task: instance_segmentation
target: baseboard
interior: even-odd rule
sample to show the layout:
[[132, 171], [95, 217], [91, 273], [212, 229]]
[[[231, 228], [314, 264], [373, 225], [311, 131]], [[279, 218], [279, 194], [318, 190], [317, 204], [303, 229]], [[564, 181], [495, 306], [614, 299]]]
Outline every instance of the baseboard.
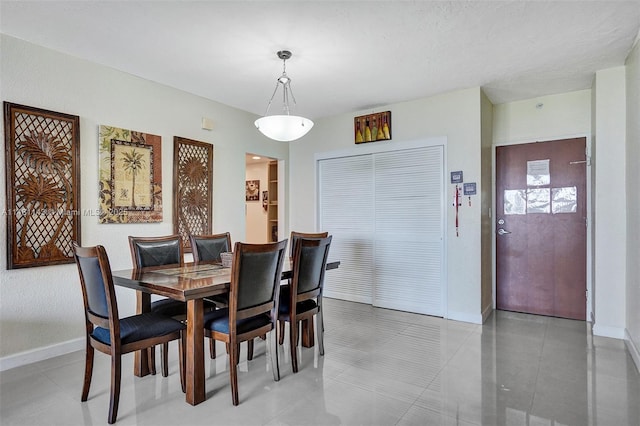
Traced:
[[0, 358], [0, 371], [3, 371], [44, 360], [69, 353], [84, 349], [85, 345], [85, 338], [83, 337], [64, 342], [19, 353]]
[[493, 307], [490, 303], [483, 311], [482, 314], [482, 323], [484, 323], [486, 321], [493, 311]]
[[625, 328], [625, 344], [630, 353], [632, 358], [639, 373], [640, 373], [640, 349], [633, 341], [628, 331]]
[[602, 325], [595, 323], [592, 330], [594, 335], [598, 336], [605, 337], [620, 339], [625, 339], [625, 328]]
[[448, 310], [447, 315], [446, 319], [464, 322], [478, 324], [483, 324], [483, 314], [474, 315], [476, 314], [471, 314], [464, 312], [457, 312]]

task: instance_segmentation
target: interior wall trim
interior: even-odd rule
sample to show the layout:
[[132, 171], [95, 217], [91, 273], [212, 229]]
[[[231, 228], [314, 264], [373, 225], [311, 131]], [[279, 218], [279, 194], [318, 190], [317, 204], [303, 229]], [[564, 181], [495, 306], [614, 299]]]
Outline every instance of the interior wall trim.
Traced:
[[639, 373], [640, 373], [640, 348], [637, 347], [632, 339], [630, 334], [626, 328], [625, 330], [625, 344], [627, 348], [630, 353], [632, 358]]
[[445, 319], [464, 322], [482, 325], [483, 323], [483, 314], [474, 314], [463, 312], [458, 312], [449, 310]]
[[493, 311], [494, 309], [492, 304], [491, 303], [483, 309], [482, 314], [482, 323], [484, 323], [489, 317]]
[[38, 348], [0, 358], [0, 371], [3, 371], [44, 360], [84, 349], [85, 345], [85, 338], [81, 337], [52, 345]]
[[595, 336], [606, 337], [620, 339], [625, 339], [625, 329], [621, 327], [609, 326], [603, 325], [599, 325], [595, 323], [592, 330]]

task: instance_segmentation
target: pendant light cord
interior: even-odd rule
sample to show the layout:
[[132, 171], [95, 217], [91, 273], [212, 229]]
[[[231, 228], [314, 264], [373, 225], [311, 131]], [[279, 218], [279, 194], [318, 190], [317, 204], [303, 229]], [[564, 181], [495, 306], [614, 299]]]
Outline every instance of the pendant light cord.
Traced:
[[[283, 88], [283, 111], [286, 115], [290, 115], [289, 99], [289, 93], [293, 101], [294, 106], [298, 105], [297, 104], [290, 84], [291, 80], [286, 73], [286, 59], [283, 59], [283, 71], [282, 75], [278, 78], [272, 95], [270, 99], [266, 108], [264, 116], [267, 116], [269, 110], [277, 91], [279, 85], [282, 84]], [[283, 82], [285, 79], [286, 83]]]

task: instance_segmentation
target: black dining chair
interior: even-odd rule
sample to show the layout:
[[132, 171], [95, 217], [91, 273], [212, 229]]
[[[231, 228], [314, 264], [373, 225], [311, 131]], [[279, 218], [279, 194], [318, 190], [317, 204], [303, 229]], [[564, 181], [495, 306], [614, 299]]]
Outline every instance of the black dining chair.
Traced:
[[[320, 239], [328, 237], [328, 232], [323, 232], [313, 233], [292, 231], [290, 235], [289, 252], [290, 259], [293, 259], [295, 248], [298, 242], [301, 238], [310, 239]], [[280, 333], [279, 342], [282, 345], [284, 342], [284, 322], [279, 322]], [[283, 291], [285, 292], [289, 290], [287, 286], [291, 284], [291, 279], [289, 279], [289, 283], [284, 285], [281, 292]], [[305, 327], [312, 327], [314, 324], [305, 322]], [[324, 331], [324, 324], [322, 323], [321, 325]]]
[[120, 394], [121, 374], [121, 358], [123, 354], [146, 349], [149, 359], [153, 346], [160, 344], [165, 344], [173, 340], [180, 340], [179, 349], [180, 378], [183, 392], [185, 388], [184, 367], [184, 336], [185, 324], [170, 317], [154, 313], [144, 313], [120, 319], [118, 313], [117, 302], [109, 260], [105, 248], [99, 245], [92, 247], [81, 247], [74, 243], [74, 258], [78, 269], [82, 291], [85, 315], [86, 349], [84, 381], [81, 401], [87, 401], [93, 372], [94, 349], [111, 356], [111, 382], [108, 424], [116, 422]]
[[190, 235], [189, 238], [194, 260], [194, 262], [221, 262], [221, 253], [225, 252], [229, 252], [232, 250], [230, 232], [225, 232], [225, 233], [202, 235]]
[[307, 320], [308, 324], [312, 324], [313, 315], [317, 315], [317, 330], [319, 353], [324, 356], [324, 345], [322, 299], [322, 292], [327, 261], [332, 237], [322, 238], [299, 238], [295, 245], [292, 267], [293, 276], [289, 286], [281, 288], [279, 308], [279, 340], [282, 344], [284, 337], [284, 323], [289, 322], [290, 326], [289, 331], [292, 369], [295, 374], [298, 370], [297, 349], [299, 330], [299, 322]]
[[319, 239], [328, 237], [328, 232], [309, 233], [303, 232], [292, 231], [290, 235], [290, 240], [289, 246], [290, 250], [289, 254], [290, 258], [293, 258], [296, 245], [298, 241], [302, 238], [310, 239], [314, 238]]
[[270, 357], [274, 380], [280, 380], [276, 328], [278, 310], [279, 292], [283, 261], [285, 257], [287, 239], [276, 243], [250, 244], [236, 242], [233, 253], [233, 263], [231, 269], [231, 279], [229, 295], [229, 307], [205, 313], [204, 324], [206, 336], [226, 343], [228, 347], [232, 398], [233, 405], [239, 405], [237, 369], [241, 341], [249, 341], [273, 331]]
[[[226, 252], [230, 252], [232, 249], [230, 233], [225, 231], [225, 233], [202, 235], [190, 235], [189, 238], [194, 261], [195, 263], [210, 262], [221, 262], [221, 253]], [[221, 294], [219, 295], [209, 296], [204, 300], [209, 300], [215, 304], [218, 308], [228, 307], [228, 294]], [[211, 338], [209, 347], [211, 359], [216, 359], [215, 340]]]
[[[136, 269], [142, 270], [146, 268], [171, 265], [180, 266], [184, 265], [183, 249], [180, 234], [151, 237], [128, 237], [133, 266]], [[169, 316], [182, 321], [186, 319], [187, 308], [185, 302], [180, 301], [169, 298], [162, 298], [151, 303], [151, 312]], [[168, 343], [163, 343], [161, 354], [161, 368], [163, 377], [168, 376]], [[155, 375], [155, 351], [152, 348], [149, 365], [151, 372]], [[204, 306], [205, 311], [215, 309], [215, 304], [210, 301], [205, 301]]]

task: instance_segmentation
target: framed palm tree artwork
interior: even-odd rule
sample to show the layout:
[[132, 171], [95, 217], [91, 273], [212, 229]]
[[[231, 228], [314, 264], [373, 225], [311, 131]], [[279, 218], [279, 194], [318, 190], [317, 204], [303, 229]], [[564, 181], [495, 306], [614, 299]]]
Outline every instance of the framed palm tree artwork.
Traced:
[[162, 197], [161, 136], [109, 126], [101, 125], [99, 129], [100, 182], [99, 195], [100, 208], [98, 215], [100, 223], [144, 223], [161, 222], [163, 218]]
[[6, 162], [7, 204], [3, 210], [7, 220], [7, 269], [14, 269], [74, 262], [72, 241], [80, 241], [80, 217], [79, 213], [80, 195], [79, 117], [72, 115], [11, 103], [4, 101], [4, 117]]
[[116, 210], [143, 211], [150, 211], [154, 209], [153, 198], [153, 168], [154, 160], [153, 145], [113, 139], [111, 143], [111, 187], [112, 207]]
[[213, 145], [206, 143], [175, 136], [174, 140], [173, 165], [173, 219], [174, 233], [182, 236], [182, 243], [185, 252], [191, 252], [189, 235], [203, 235], [212, 234], [213, 166]]

